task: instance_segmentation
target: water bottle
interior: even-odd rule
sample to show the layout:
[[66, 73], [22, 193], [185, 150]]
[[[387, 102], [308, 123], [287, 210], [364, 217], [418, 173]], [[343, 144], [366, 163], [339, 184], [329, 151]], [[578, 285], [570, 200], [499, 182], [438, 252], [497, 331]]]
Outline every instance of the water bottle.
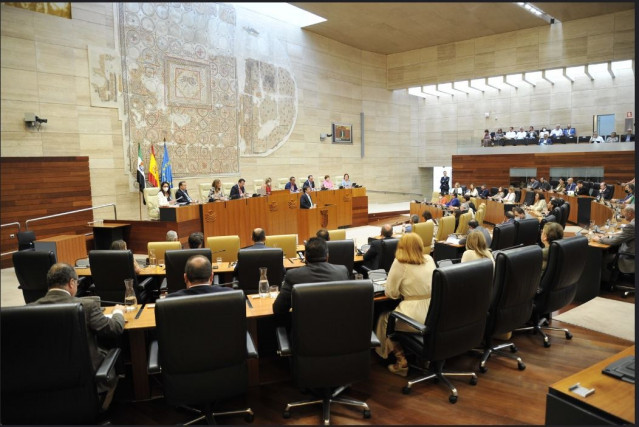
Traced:
[[260, 277], [258, 287], [259, 294], [260, 298], [265, 298], [269, 297], [269, 285], [267, 275], [267, 268], [265, 267], [260, 267]]

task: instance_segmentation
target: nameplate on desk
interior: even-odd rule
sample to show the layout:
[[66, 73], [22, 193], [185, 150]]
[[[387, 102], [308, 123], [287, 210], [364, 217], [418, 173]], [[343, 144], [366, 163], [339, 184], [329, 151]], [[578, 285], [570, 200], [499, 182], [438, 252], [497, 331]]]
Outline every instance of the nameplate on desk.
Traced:
[[457, 245], [459, 245], [461, 239], [459, 238], [455, 235], [449, 235], [445, 243]]

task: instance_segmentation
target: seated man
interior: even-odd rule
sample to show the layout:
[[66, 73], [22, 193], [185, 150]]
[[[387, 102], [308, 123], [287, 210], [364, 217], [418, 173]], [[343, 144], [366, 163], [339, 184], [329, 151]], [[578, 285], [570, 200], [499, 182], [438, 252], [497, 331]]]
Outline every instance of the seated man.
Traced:
[[307, 181], [303, 184], [303, 188], [306, 187], [311, 187], [314, 191], [315, 187], [314, 178], [311, 174], [307, 177]]
[[277, 297], [273, 304], [273, 312], [277, 314], [287, 312], [291, 309], [292, 289], [296, 284], [305, 283], [312, 283], [349, 280], [349, 271], [344, 265], [336, 265], [328, 263], [328, 259], [329, 255], [326, 241], [317, 237], [312, 237], [307, 241], [306, 248], [306, 258], [307, 264], [303, 267], [289, 270], [285, 276], [285, 280]]
[[621, 137], [620, 141], [623, 142], [631, 142], [635, 140], [635, 136], [636, 135], [632, 134], [632, 129], [627, 129], [626, 134]]
[[323, 239], [326, 241], [330, 241], [330, 235], [327, 229], [321, 228], [323, 229], [318, 230], [316, 234], [316, 237]]
[[530, 182], [528, 186], [529, 189], [535, 190], [540, 189], [541, 184], [540, 183], [535, 177], [531, 177], [533, 178], [530, 178]]
[[308, 186], [306, 186], [302, 188], [304, 193], [300, 198], [300, 209], [310, 209], [313, 207], [313, 203], [310, 194], [312, 190], [312, 187]]
[[555, 128], [550, 133], [550, 137], [554, 139], [556, 139], [562, 137], [564, 134], [563, 130], [561, 128], [560, 124], [557, 124]]
[[576, 137], [576, 129], [569, 124], [563, 132], [565, 137], [569, 138], [573, 138]]
[[600, 185], [597, 195], [595, 199], [597, 201], [609, 200], [612, 196], [612, 190], [607, 186], [605, 182], [601, 182]]
[[465, 245], [466, 243], [467, 237], [471, 232], [476, 231], [481, 231], [484, 235], [486, 242], [487, 247], [491, 247], [490, 246], [492, 242], [492, 237], [487, 229], [479, 225], [478, 221], [471, 219], [468, 224], [468, 230], [465, 237], [461, 238], [459, 242], [460, 245]]
[[188, 242], [189, 248], [192, 249], [203, 248], [204, 246], [204, 236], [202, 232], [194, 232], [189, 235]]
[[505, 133], [505, 138], [511, 140], [516, 139], [517, 135], [517, 134], [514, 129], [514, 127], [510, 127], [508, 132]]
[[539, 141], [539, 145], [552, 145], [552, 140], [549, 136], [547, 132], [543, 134]]
[[552, 188], [549, 182], [547, 181], [546, 181], [544, 177], [541, 177], [540, 180], [540, 189], [544, 191], [548, 191]]
[[567, 180], [566, 185], [564, 191], [565, 193], [572, 192], [574, 193], [577, 189], [577, 185], [574, 181], [572, 177], [569, 177]]
[[169, 230], [166, 234], [166, 241], [169, 242], [179, 241], [179, 238], [177, 232], [173, 230]]
[[[381, 239], [377, 238], [369, 239], [370, 243], [370, 247], [363, 257], [363, 266], [369, 269], [376, 269], [378, 265], [379, 260], [378, 259], [381, 253], [381, 241], [393, 238], [393, 227], [389, 224], [384, 224], [381, 228]], [[365, 269], [356, 267], [357, 271], [363, 274], [365, 271]]]
[[419, 216], [416, 214], [414, 214], [410, 216], [408, 224], [404, 226], [404, 231], [407, 232], [412, 232], [413, 228], [413, 224], [415, 224], [419, 223]]
[[[620, 245], [617, 252], [624, 253], [629, 253], [635, 255], [635, 210], [634, 205], [629, 205], [624, 208], [622, 212], [625, 218], [629, 223], [625, 224], [621, 231], [609, 236], [598, 236], [593, 238], [594, 241], [610, 245]], [[635, 258], [631, 257], [620, 255], [618, 262], [619, 271], [626, 273], [631, 273], [635, 272]], [[603, 261], [602, 276], [602, 281], [607, 282], [610, 278], [610, 271], [607, 266], [614, 260], [615, 252], [606, 254]]]
[[245, 179], [241, 178], [240, 177], [237, 184], [236, 184], [231, 188], [229, 197], [231, 200], [236, 199], [242, 198], [247, 196], [245, 189]]
[[169, 298], [173, 297], [197, 295], [228, 291], [233, 289], [216, 285], [212, 285], [213, 278], [212, 267], [211, 263], [208, 258], [202, 255], [194, 255], [187, 260], [184, 276], [186, 288], [169, 294], [165, 297]]
[[584, 180], [578, 180], [575, 195], [582, 196], [588, 196], [589, 194], [589, 190], [584, 186], [583, 181]]
[[285, 185], [285, 189], [290, 190], [291, 194], [292, 193], [298, 192], [298, 188], [295, 182], [296, 180], [294, 176], [291, 176], [288, 183]]
[[515, 217], [515, 221], [517, 221], [523, 219], [527, 219], [534, 218], [533, 216], [524, 211], [521, 207], [517, 206], [512, 209], [512, 210]]
[[604, 141], [602, 137], [598, 135], [598, 133], [597, 132], [593, 132], [593, 134], [589, 141], [591, 143], [604, 143]]
[[610, 135], [606, 140], [605, 142], [608, 143], [614, 143], [619, 142], [619, 138], [616, 133], [616, 132], [612, 131]]
[[187, 205], [191, 203], [197, 203], [200, 201], [192, 199], [188, 193], [187, 189], [187, 185], [185, 181], [179, 181], [179, 188], [176, 192], [175, 197], [176, 202], [180, 205]]
[[480, 190], [478, 193], [479, 197], [483, 199], [487, 199], [488, 198], [490, 194], [490, 190], [487, 188], [485, 184], [482, 184]]
[[[69, 303], [82, 303], [86, 324], [86, 329], [91, 359], [94, 372], [98, 369], [107, 353], [105, 349], [99, 347], [97, 338], [116, 338], [122, 334], [125, 322], [124, 315], [124, 306], [119, 304], [114, 306], [111, 318], [107, 317], [102, 313], [99, 302], [90, 298], [76, 298], [78, 282], [78, 277], [73, 267], [63, 263], [56, 263], [48, 270], [47, 278], [48, 294], [29, 305]], [[105, 386], [98, 386], [98, 394], [107, 393], [102, 409], [108, 408], [117, 384], [117, 375], [112, 382]]]
[[507, 211], [505, 214], [505, 218], [502, 224], [514, 223], [515, 219], [514, 213], [511, 211]]
[[[254, 243], [253, 245], [240, 249], [240, 251], [252, 250], [261, 249], [266, 249], [267, 247], [265, 244], [266, 237], [264, 229], [260, 228], [255, 228], [252, 233], [252, 240]], [[237, 262], [234, 268], [234, 274], [233, 272], [234, 279], [238, 277], [239, 266], [239, 262]], [[285, 273], [285, 269], [282, 264], [283, 276]]]
[[516, 139], [521, 140], [522, 140], [526, 138], [528, 134], [527, 133], [522, 126], [521, 128], [520, 126], [519, 132], [517, 132]]

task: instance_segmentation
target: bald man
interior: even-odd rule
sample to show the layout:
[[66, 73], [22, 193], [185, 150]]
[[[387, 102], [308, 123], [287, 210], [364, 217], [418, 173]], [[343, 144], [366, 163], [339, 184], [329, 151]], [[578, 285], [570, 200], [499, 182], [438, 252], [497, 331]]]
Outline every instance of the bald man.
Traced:
[[363, 261], [363, 266], [364, 266], [370, 269], [377, 269], [379, 264], [379, 258], [381, 251], [382, 240], [392, 239], [393, 234], [393, 230], [391, 224], [384, 224], [381, 228], [381, 239], [375, 239], [371, 241], [369, 250], [364, 254]]

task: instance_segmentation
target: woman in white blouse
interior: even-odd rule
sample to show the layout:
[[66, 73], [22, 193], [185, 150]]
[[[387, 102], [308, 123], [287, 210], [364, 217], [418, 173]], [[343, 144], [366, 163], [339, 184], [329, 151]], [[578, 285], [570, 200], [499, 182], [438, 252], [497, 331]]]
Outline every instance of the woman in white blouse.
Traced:
[[515, 198], [516, 196], [514, 187], [510, 186], [508, 190], [508, 193], [504, 199], [503, 198], [504, 203], [513, 203], [515, 202]]
[[350, 180], [349, 174], [345, 173], [347, 174], [344, 174], [343, 179], [341, 185], [344, 188], [351, 188], [352, 186], [352, 184]]
[[491, 260], [494, 266], [495, 262], [491, 253], [488, 249], [484, 233], [478, 230], [474, 230], [468, 236], [466, 242], [466, 249], [462, 256], [461, 263], [463, 263], [475, 260], [486, 258]]
[[547, 210], [547, 204], [545, 198], [541, 196], [540, 192], [535, 192], [534, 203], [530, 208], [530, 212], [531, 214], [539, 217], [540, 215]]
[[163, 206], [175, 205], [176, 201], [171, 199], [170, 187], [168, 182], [162, 182], [159, 193], [158, 194], [158, 205], [162, 207]]
[[221, 181], [220, 179], [215, 179], [212, 184], [212, 187], [209, 192], [208, 197], [209, 201], [217, 201], [225, 199], [225, 197]]
[[478, 197], [478, 191], [475, 187], [473, 183], [471, 183], [468, 188], [465, 194], [471, 197]]

